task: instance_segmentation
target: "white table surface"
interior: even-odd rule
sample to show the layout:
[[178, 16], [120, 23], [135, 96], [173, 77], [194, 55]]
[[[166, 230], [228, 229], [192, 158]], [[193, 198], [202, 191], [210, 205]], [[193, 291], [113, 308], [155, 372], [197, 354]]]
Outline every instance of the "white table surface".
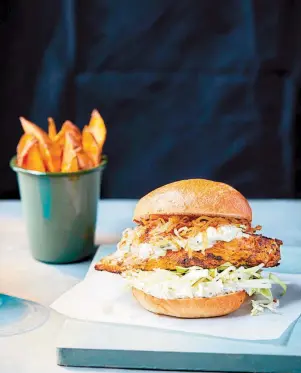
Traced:
[[[82, 279], [89, 268], [90, 261], [75, 264], [63, 265], [49, 265], [35, 261], [30, 254], [28, 246], [24, 222], [22, 218], [21, 206], [19, 201], [2, 201], [0, 205], [0, 292], [37, 302], [47, 307], [59, 296]], [[47, 322], [37, 329], [23, 334], [0, 338], [0, 373], [51, 373], [74, 372], [91, 372], [109, 371], [105, 369], [92, 369], [60, 367], [56, 365], [56, 338], [66, 318], [51, 310]], [[253, 223], [263, 225], [263, 233], [267, 236], [276, 237], [283, 240], [286, 246], [301, 246], [301, 201], [285, 200], [252, 200], [251, 204], [253, 211]], [[130, 200], [105, 200], [100, 202], [96, 236], [96, 243], [101, 244], [116, 243], [119, 239], [123, 229], [132, 225], [131, 218], [136, 201]], [[113, 373], [118, 370], [109, 369]]]

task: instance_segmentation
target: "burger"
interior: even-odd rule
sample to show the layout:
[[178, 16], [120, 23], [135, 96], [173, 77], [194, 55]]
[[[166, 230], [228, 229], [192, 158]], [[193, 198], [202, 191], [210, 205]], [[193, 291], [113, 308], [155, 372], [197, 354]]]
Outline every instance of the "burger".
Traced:
[[124, 231], [115, 253], [101, 259], [95, 266], [96, 270], [120, 274], [125, 278], [132, 290], [133, 295], [143, 308], [154, 313], [182, 318], [197, 318], [223, 316], [234, 312], [251, 296], [252, 307], [251, 315], [257, 315], [267, 308], [275, 312], [279, 300], [274, 299], [271, 290], [273, 284], [278, 284], [286, 291], [286, 285], [273, 274], [266, 276], [263, 269], [277, 266], [280, 261], [281, 240], [265, 237], [257, 232], [261, 230], [261, 226], [252, 227], [252, 210], [247, 200], [239, 191], [224, 183], [201, 179], [190, 179], [170, 183], [154, 190], [139, 200], [134, 211], [133, 220], [137, 225]]

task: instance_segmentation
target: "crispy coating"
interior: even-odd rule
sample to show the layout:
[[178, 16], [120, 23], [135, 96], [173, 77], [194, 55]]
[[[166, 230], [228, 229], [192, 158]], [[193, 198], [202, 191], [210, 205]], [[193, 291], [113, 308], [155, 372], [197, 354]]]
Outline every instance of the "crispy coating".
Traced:
[[103, 258], [94, 266], [96, 270], [112, 272], [117, 273], [121, 273], [127, 270], [138, 269], [149, 271], [157, 268], [164, 269], [173, 270], [178, 266], [186, 267], [197, 266], [204, 268], [215, 268], [227, 262], [231, 263], [236, 267], [240, 266], [251, 267], [263, 263], [265, 267], [272, 267], [277, 266], [280, 260], [280, 245], [282, 245], [282, 241], [265, 237], [261, 235], [257, 235], [253, 234], [246, 238], [235, 239], [230, 242], [219, 241], [211, 248], [205, 250], [204, 254], [200, 251], [194, 251], [189, 254], [186, 250], [182, 249], [178, 251], [167, 250], [166, 255], [158, 258], [141, 259], [129, 253], [126, 257], [117, 257], [113, 254]]

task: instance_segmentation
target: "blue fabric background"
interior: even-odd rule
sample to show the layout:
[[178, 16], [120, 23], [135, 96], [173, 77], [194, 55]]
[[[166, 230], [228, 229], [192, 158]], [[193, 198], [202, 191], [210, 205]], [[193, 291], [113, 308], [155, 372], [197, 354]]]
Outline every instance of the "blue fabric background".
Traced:
[[46, 117], [52, 115], [58, 123], [68, 119], [74, 120], [81, 128], [86, 123], [93, 108], [98, 108], [107, 123], [108, 135], [105, 150], [110, 159], [103, 183], [103, 196], [135, 198], [162, 184], [182, 178], [201, 177], [224, 181], [234, 185], [249, 197], [292, 197], [296, 194], [295, 175], [295, 152], [294, 139], [297, 93], [299, 89], [301, 2], [284, 0], [178, 0], [58, 0], [49, 2], [34, 1], [10, 3], [0, 26], [2, 49], [1, 57], [0, 116], [2, 132], [0, 141], [1, 179], [0, 192], [5, 196], [17, 189], [15, 177], [7, 167], [9, 157], [14, 153], [16, 143], [21, 132], [17, 116], [24, 115], [46, 128]]

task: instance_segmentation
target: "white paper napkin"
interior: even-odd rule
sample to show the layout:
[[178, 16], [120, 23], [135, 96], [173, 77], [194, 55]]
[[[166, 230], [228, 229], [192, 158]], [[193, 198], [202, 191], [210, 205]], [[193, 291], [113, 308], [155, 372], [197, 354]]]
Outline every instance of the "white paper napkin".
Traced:
[[[122, 277], [112, 273], [92, 271], [87, 274], [85, 279], [55, 301], [51, 306], [55, 310], [69, 317], [82, 320], [101, 322], [106, 322], [145, 326], [184, 332], [201, 334], [219, 337], [248, 340], [269, 340], [278, 339], [299, 316], [301, 312], [301, 275], [279, 274], [282, 280], [289, 283], [287, 293], [280, 300], [279, 314], [272, 313], [268, 310], [260, 316], [250, 316], [251, 304], [247, 303], [234, 313], [223, 317], [208, 319], [180, 319], [152, 314], [141, 307], [135, 300]], [[277, 297], [280, 293], [281, 289], [276, 288], [272, 291]]]

